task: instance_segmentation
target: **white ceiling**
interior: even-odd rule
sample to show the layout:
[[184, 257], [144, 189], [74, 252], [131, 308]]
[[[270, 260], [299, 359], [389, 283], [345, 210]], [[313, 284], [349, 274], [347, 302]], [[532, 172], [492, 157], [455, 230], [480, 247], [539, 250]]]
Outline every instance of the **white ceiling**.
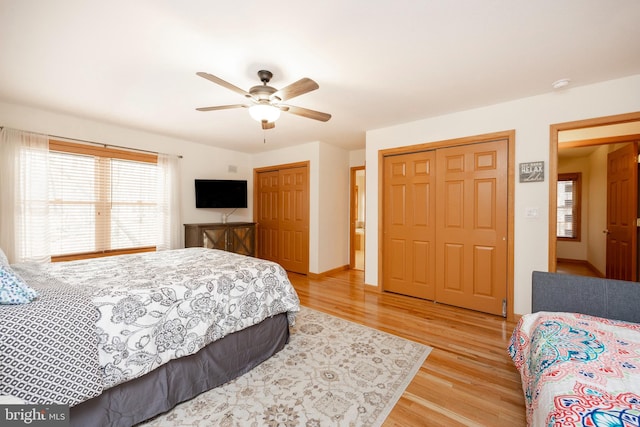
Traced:
[[[640, 0], [329, 0], [318, 1], [190, 0], [0, 0], [0, 101], [32, 106], [245, 152], [258, 152], [316, 140], [350, 149], [364, 148], [364, 131], [552, 91], [551, 82], [570, 77], [573, 87], [640, 73]], [[242, 96], [195, 75], [199, 71], [209, 72], [245, 90], [259, 83], [256, 73], [262, 68], [275, 73], [270, 85], [279, 89], [305, 76], [317, 81], [320, 89], [290, 100], [289, 104], [330, 113], [333, 117], [325, 123], [284, 113], [273, 130], [263, 131], [244, 109], [198, 112], [195, 107], [243, 103]]]

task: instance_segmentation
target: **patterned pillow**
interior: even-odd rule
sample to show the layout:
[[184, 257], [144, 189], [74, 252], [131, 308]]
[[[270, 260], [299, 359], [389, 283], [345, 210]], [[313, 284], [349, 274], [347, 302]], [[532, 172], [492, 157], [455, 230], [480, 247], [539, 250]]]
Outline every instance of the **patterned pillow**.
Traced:
[[21, 277], [8, 266], [0, 263], [0, 304], [23, 304], [31, 302], [35, 298], [37, 297], [37, 292], [26, 284]]
[[1, 247], [0, 249], [0, 266], [9, 266], [9, 264], [8, 259]]

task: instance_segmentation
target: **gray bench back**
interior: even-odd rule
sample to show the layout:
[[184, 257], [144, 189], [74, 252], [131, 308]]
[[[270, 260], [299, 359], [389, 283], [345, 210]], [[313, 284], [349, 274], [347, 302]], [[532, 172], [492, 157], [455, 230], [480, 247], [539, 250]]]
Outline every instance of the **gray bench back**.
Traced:
[[640, 283], [608, 279], [579, 276], [565, 274], [534, 271], [532, 275], [532, 312], [547, 311], [574, 312], [618, 320], [640, 323]]

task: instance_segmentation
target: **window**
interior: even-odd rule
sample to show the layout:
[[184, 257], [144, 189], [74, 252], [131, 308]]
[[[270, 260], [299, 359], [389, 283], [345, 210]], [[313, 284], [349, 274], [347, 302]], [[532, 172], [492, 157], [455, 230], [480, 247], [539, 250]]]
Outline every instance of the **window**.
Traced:
[[558, 175], [557, 188], [557, 240], [580, 241], [581, 197], [581, 173], [566, 173]]
[[50, 140], [49, 183], [49, 218], [52, 261], [93, 257], [112, 254], [155, 250], [157, 232], [158, 192], [158, 171], [156, 155]]

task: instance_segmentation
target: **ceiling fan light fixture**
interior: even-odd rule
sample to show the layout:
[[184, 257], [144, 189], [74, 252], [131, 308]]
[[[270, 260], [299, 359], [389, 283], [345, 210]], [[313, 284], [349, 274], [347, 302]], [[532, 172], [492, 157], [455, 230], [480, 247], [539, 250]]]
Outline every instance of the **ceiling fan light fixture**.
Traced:
[[265, 121], [270, 123], [276, 121], [280, 116], [281, 110], [271, 105], [265, 104], [258, 104], [252, 105], [249, 109], [249, 113], [251, 117], [255, 120], [259, 122], [263, 122]]

